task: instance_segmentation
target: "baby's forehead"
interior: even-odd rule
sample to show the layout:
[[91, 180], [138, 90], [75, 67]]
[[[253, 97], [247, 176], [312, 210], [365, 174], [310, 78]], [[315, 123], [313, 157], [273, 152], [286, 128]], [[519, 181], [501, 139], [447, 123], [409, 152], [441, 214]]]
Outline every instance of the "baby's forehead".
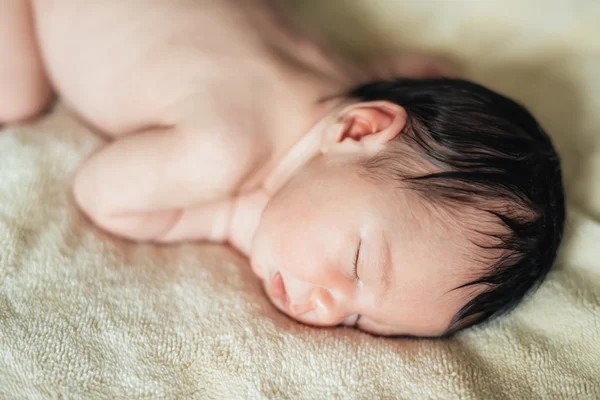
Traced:
[[465, 206], [452, 209], [425, 206], [422, 199], [414, 198], [414, 195], [404, 195], [403, 206], [388, 210], [395, 216], [386, 220], [388, 224], [392, 273], [391, 291], [386, 303], [390, 305], [390, 311], [394, 308], [399, 309], [398, 304], [407, 305], [401, 308], [411, 310], [419, 315], [406, 316], [406, 318], [416, 318], [423, 323], [431, 323], [443, 321], [449, 322], [458, 311], [478, 293], [482, 290], [482, 286], [462, 287], [484, 275], [503, 254], [503, 250], [495, 249], [495, 239], [487, 233], [501, 231], [501, 225], [490, 215], [474, 207]]
[[[408, 185], [394, 178], [394, 174], [399, 175], [406, 174], [407, 170], [418, 171], [416, 175], [431, 173], [436, 167], [419, 159], [409, 160], [414, 156], [408, 148], [407, 153], [408, 161], [404, 161], [398, 172], [388, 168], [380, 175], [369, 174], [374, 170], [380, 170], [391, 162], [385, 161], [365, 167], [366, 179], [372, 183], [377, 196], [370, 197], [374, 201], [368, 205], [375, 207], [373, 212], [378, 215], [390, 247], [392, 278], [388, 297], [380, 302], [381, 318], [387, 317], [390, 321], [397, 320], [399, 324], [409, 322], [418, 326], [432, 326], [437, 324], [445, 329], [459, 310], [485, 289], [483, 285], [467, 285], [485, 276], [507, 252], [501, 248], [503, 235], [507, 233], [507, 229], [490, 209], [502, 212], [510, 205], [496, 201], [492, 203], [476, 199], [469, 203], [427, 195], [426, 191], [414, 190]], [[391, 163], [397, 166], [398, 156]]]

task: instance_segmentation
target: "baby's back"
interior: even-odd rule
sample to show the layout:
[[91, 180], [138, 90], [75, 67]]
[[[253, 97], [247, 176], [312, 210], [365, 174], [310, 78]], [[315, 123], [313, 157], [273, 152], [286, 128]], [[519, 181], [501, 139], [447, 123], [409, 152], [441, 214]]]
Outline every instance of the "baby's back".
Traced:
[[106, 2], [101, 0], [56, 0], [34, 2], [34, 15], [44, 61], [53, 84], [64, 100], [88, 121], [107, 133], [117, 135], [151, 126], [173, 125], [183, 119], [199, 119], [204, 122], [224, 113], [223, 107], [240, 108], [239, 118], [243, 119], [242, 109], [247, 111], [252, 101], [248, 96], [256, 86], [258, 68], [253, 68], [253, 62], [263, 59], [264, 46], [242, 7], [227, 1], [177, 0], [166, 2], [151, 2], [136, 0]]

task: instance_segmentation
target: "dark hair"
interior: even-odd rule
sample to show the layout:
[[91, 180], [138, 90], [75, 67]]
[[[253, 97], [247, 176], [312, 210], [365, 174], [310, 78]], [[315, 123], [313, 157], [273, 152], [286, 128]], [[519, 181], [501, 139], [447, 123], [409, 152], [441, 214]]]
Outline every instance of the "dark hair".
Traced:
[[[423, 175], [397, 177], [431, 201], [454, 205], [458, 203], [471, 205], [487, 213], [503, 227], [502, 232], [486, 232], [487, 237], [493, 238], [493, 246], [476, 246], [502, 250], [502, 256], [494, 260], [483, 276], [455, 289], [479, 285], [485, 288], [457, 312], [444, 336], [501, 314], [515, 307], [526, 293], [543, 281], [555, 259], [564, 229], [565, 210], [560, 161], [550, 138], [535, 119], [525, 108], [513, 101], [480, 85], [465, 80], [436, 78], [432, 79], [401, 79], [368, 83], [352, 89], [348, 96], [365, 101], [385, 100], [403, 106], [408, 116], [405, 132], [395, 139], [408, 144], [416, 153], [421, 155], [441, 170]], [[389, 159], [394, 156], [389, 154], [380, 156]]]

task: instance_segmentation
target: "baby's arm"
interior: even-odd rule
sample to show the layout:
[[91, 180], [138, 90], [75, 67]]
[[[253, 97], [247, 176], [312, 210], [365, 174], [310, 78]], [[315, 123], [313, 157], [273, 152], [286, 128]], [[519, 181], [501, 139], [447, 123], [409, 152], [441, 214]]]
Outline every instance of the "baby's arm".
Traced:
[[235, 167], [242, 165], [233, 161], [229, 152], [223, 145], [197, 134], [191, 136], [177, 128], [161, 128], [122, 138], [113, 142], [86, 161], [78, 173], [74, 183], [74, 193], [77, 203], [92, 220], [107, 231], [134, 240], [167, 242], [187, 239], [221, 241], [227, 240], [229, 225], [234, 209], [235, 193], [244, 170]]
[[29, 1], [23, 0], [0, 0], [0, 123], [15, 122], [29, 118], [43, 110], [50, 100], [51, 96], [51, 88], [45, 75], [34, 32], [34, 24]]

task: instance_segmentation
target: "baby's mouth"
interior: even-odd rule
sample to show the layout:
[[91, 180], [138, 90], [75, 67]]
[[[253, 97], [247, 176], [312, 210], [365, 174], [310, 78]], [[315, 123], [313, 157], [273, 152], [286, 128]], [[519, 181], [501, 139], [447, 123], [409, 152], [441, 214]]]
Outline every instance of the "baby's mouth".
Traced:
[[291, 315], [291, 316], [298, 317], [311, 311], [316, 308], [316, 304], [311, 301], [305, 304], [293, 304], [288, 296], [283, 278], [280, 272], [277, 272], [272, 275], [270, 282], [270, 292], [272, 297], [280, 302], [285, 311]]

